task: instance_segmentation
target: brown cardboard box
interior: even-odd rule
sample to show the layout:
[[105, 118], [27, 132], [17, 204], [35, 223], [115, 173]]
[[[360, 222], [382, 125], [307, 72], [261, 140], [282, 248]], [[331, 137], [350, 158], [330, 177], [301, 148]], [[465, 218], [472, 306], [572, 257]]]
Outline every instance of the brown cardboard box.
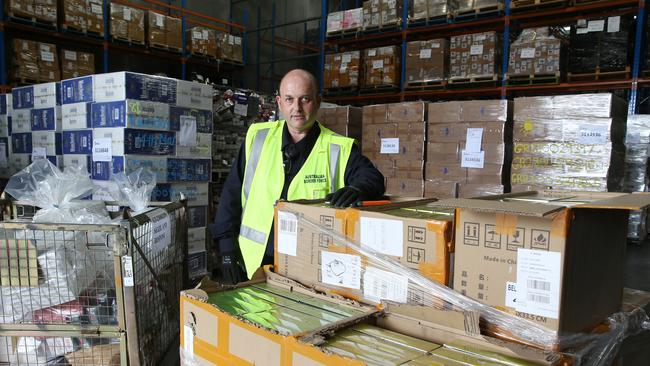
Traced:
[[510, 49], [510, 53], [508, 69], [508, 76], [550, 75], [560, 77], [560, 60], [561, 40], [556, 38], [549, 33], [548, 26], [541, 28], [524, 29], [522, 33], [512, 45]]
[[187, 43], [188, 51], [194, 54], [213, 57], [218, 57], [217, 49], [216, 32], [210, 28], [196, 26], [187, 30]]
[[219, 58], [239, 62], [243, 62], [243, 57], [242, 38], [231, 34], [217, 32], [216, 38]]
[[39, 68], [38, 63], [39, 43], [27, 40], [25, 40], [14, 38], [14, 55], [15, 63], [13, 67], [13, 75], [18, 79], [28, 79], [32, 81], [39, 81]]
[[39, 50], [37, 54], [38, 59], [39, 77], [39, 81], [41, 82], [60, 81], [60, 69], [58, 59], [58, 55], [55, 44], [40, 43], [38, 44]]
[[77, 51], [62, 49], [61, 52], [61, 67], [62, 79], [74, 78], [80, 76], [91, 75], [95, 73], [94, 60], [94, 54]]
[[[479, 301], [530, 320], [559, 333], [570, 333], [590, 330], [620, 308], [623, 291], [625, 252], [628, 210], [638, 210], [650, 205], [650, 194], [591, 193], [546, 191], [538, 193], [520, 194], [495, 200], [459, 199], [442, 201], [430, 204], [435, 207], [456, 208], [456, 254], [454, 268], [454, 289]], [[489, 332], [508, 331], [489, 328]]]
[[495, 183], [481, 183], [477, 184], [473, 183], [459, 183], [458, 188], [458, 198], [469, 198], [482, 197], [494, 195], [500, 195], [504, 193], [504, 186], [500, 184], [500, 181]]
[[400, 58], [398, 46], [387, 46], [368, 49], [363, 50], [364, 72], [363, 87], [370, 87], [384, 85], [396, 86], [399, 85], [399, 60]]
[[457, 189], [458, 183], [455, 181], [430, 181], [428, 180], [424, 182], [424, 198], [436, 198], [440, 199], [455, 198], [457, 195]]
[[38, 20], [52, 24], [56, 24], [57, 20], [57, 0], [34, 0], [34, 17]]
[[389, 178], [388, 178], [386, 178], [386, 194], [393, 196], [413, 198], [419, 198], [423, 197], [424, 193], [424, 180], [420, 178], [420, 179]]
[[496, 32], [480, 33], [452, 36], [450, 40], [450, 81], [478, 78], [487, 78], [491, 77], [495, 80], [499, 73], [497, 67], [499, 63], [499, 54], [500, 50], [498, 45], [499, 41]]
[[418, 20], [431, 19], [446, 16], [451, 16], [453, 12], [458, 8], [457, 0], [415, 0], [411, 3], [413, 4], [411, 18], [413, 20]]
[[131, 20], [127, 22], [129, 39], [141, 43], [145, 43], [145, 14], [144, 10], [133, 8], [131, 10]]
[[364, 29], [382, 28], [384, 27], [397, 25], [401, 23], [402, 9], [402, 2], [393, 0], [371, 0], [363, 2], [363, 25]]
[[363, 25], [364, 29], [368, 29], [377, 28], [381, 26], [381, 15], [380, 0], [369, 0], [364, 2], [362, 7], [363, 19]]
[[467, 168], [462, 168], [457, 164], [446, 164], [434, 161], [427, 161], [425, 169], [425, 179], [431, 181], [449, 181], [462, 182], [466, 181], [467, 177]]
[[85, 14], [86, 10], [86, 0], [64, 0], [62, 5], [63, 11], [63, 18], [62, 25], [69, 28], [80, 30], [87, 30], [87, 23]]
[[427, 143], [427, 154], [426, 161], [438, 164], [460, 164], [460, 148], [458, 143]]
[[86, 5], [86, 13], [85, 11], [86, 18], [87, 30], [93, 32], [104, 35], [104, 20], [103, 15], [104, 11], [103, 2], [100, 0], [87, 0]]
[[435, 39], [424, 41], [414, 41], [407, 43], [406, 58], [406, 83], [419, 83], [436, 82], [446, 80], [448, 72], [449, 42], [445, 39]]
[[360, 143], [362, 136], [362, 111], [360, 107], [345, 106], [341, 107], [323, 107], [319, 109], [317, 119], [322, 125], [343, 136], [351, 137]]
[[361, 67], [361, 53], [358, 51], [352, 51], [334, 54], [326, 54], [324, 88], [328, 89], [333, 88], [338, 88], [359, 87], [359, 74]]
[[182, 48], [182, 20], [179, 18], [169, 16], [165, 16], [165, 27], [166, 35], [165, 37], [166, 41], [166, 45], [172, 49], [180, 51]]
[[8, 3], [8, 7], [9, 15], [13, 15], [17, 16], [28, 17], [30, 18], [35, 16], [34, 0], [10, 0], [6, 3]]
[[504, 122], [508, 121], [511, 105], [507, 100], [475, 100], [473, 101], [455, 101], [435, 103], [428, 103], [429, 124], [440, 123], [465, 122], [493, 122], [497, 121]]
[[145, 38], [145, 27], [144, 22], [145, 14], [143, 10], [115, 3], [111, 3], [111, 15], [110, 32], [113, 37], [122, 38], [135, 42], [144, 44]]
[[363, 8], [356, 8], [343, 11], [329, 13], [327, 19], [327, 31], [328, 35], [342, 31], [351, 31], [360, 29], [363, 25]]
[[166, 38], [166, 24], [165, 20], [166, 16], [162, 14], [149, 10], [147, 16], [148, 22], [148, 33], [147, 40], [149, 45], [155, 45], [159, 46], [166, 47], [167, 43]]

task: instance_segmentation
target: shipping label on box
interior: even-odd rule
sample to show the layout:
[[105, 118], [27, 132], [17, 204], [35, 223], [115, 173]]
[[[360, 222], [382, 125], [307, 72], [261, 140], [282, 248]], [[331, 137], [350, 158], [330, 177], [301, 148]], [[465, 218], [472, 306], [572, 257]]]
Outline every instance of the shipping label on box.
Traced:
[[116, 101], [130, 99], [144, 100], [172, 104], [176, 104], [176, 80], [169, 78], [153, 76], [128, 72], [115, 72], [117, 73], [101, 74], [94, 75], [94, 100], [97, 102]]
[[175, 154], [176, 136], [174, 132], [168, 131], [153, 131], [124, 128], [97, 128], [93, 130], [93, 139], [109, 138], [111, 141], [112, 155], [117, 156], [130, 154], [141, 155], [171, 155]]
[[63, 163], [64, 167], [80, 167], [81, 171], [86, 171], [91, 174], [91, 155], [67, 155], [63, 154]]
[[188, 206], [204, 206], [209, 204], [209, 183], [168, 183], [164, 184], [157, 184], [152, 193], [152, 200], [165, 202], [170, 201], [177, 201], [181, 199], [181, 193], [188, 201]]
[[34, 86], [25, 86], [23, 87], [17, 87], [12, 89], [12, 106], [14, 110], [19, 109], [34, 108]]
[[95, 75], [88, 76], [80, 77], [61, 81], [62, 104], [68, 104], [94, 101], [94, 79]]
[[189, 143], [188, 146], [183, 146], [179, 144], [180, 140], [180, 136], [181, 132], [177, 132], [177, 138], [176, 155], [177, 157], [198, 158], [211, 158], [212, 156], [211, 152], [212, 146], [212, 133], [195, 133], [196, 137], [193, 143]]
[[11, 139], [11, 148], [12, 154], [32, 154], [32, 134], [29, 132], [25, 133], [16, 133], [12, 134]]
[[82, 103], [64, 104], [61, 106], [62, 122], [62, 130], [78, 130], [92, 127], [91, 120], [91, 103], [81, 102]]
[[63, 154], [75, 154], [92, 155], [92, 147], [93, 149], [92, 138], [93, 134], [92, 130], [80, 130], [76, 131], [63, 131], [62, 135], [63, 137]]
[[124, 127], [144, 129], [165, 130], [169, 130], [170, 126], [169, 105], [162, 103], [133, 100], [125, 100], [121, 101], [94, 103], [91, 105], [92, 123], [93, 128], [118, 127]]
[[57, 107], [34, 109], [31, 110], [31, 131], [62, 131], [62, 122], [61, 107], [57, 105]]
[[63, 154], [62, 145], [62, 135], [60, 132], [46, 131], [36, 131], [32, 133], [32, 152], [34, 152], [37, 147], [44, 148], [47, 156], [57, 156]]
[[211, 110], [205, 110], [182, 107], [174, 106], [170, 106], [170, 130], [179, 131], [182, 117], [193, 117], [196, 122], [196, 129], [198, 133], [212, 133], [213, 129], [213, 114]]
[[184, 182], [188, 181], [201, 182], [209, 182], [211, 178], [211, 159], [199, 159], [177, 158], [168, 158], [167, 163], [168, 164], [167, 168], [168, 172], [167, 179], [168, 182]]
[[31, 132], [31, 109], [15, 109], [12, 114], [11, 124], [10, 128], [12, 133], [22, 133]]
[[33, 86], [34, 99], [34, 103], [33, 108], [53, 108], [61, 105], [60, 83], [56, 82], [49, 83], [39, 84]]
[[175, 104], [181, 107], [191, 108], [195, 108], [203, 110], [212, 110], [213, 100], [213, 89], [211, 85], [181, 80], [177, 80], [176, 93], [176, 102]]

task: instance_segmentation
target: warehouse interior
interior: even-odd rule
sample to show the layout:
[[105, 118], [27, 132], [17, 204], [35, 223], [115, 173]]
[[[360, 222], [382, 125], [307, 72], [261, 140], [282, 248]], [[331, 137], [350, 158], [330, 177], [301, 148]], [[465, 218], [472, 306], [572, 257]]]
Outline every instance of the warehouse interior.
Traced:
[[295, 366], [545, 365], [650, 366], [650, 25], [646, 0], [3, 0], [0, 11], [0, 366], [264, 365]]

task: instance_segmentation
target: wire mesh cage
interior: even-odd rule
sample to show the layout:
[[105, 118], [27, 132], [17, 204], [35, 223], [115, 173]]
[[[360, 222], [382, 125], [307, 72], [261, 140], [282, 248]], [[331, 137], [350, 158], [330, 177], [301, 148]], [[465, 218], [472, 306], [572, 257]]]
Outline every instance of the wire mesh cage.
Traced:
[[[118, 357], [100, 365], [111, 365], [114, 360], [120, 360], [117, 364], [156, 365], [178, 335], [178, 295], [187, 282], [187, 230], [185, 201], [164, 204], [142, 214], [115, 219], [112, 224], [59, 224], [39, 223], [23, 220], [0, 222], [0, 359], [0, 363], [19, 360], [21, 365], [61, 364], [57, 358], [78, 357], [92, 360], [96, 351], [100, 360], [114, 349], [118, 350]], [[103, 346], [91, 351], [97, 345]]]

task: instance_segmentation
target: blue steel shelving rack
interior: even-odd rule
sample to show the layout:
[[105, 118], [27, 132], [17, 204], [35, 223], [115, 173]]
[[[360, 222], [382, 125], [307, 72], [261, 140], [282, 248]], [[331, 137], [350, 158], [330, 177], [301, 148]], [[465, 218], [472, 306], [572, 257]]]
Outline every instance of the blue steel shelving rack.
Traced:
[[[374, 46], [379, 43], [388, 44], [395, 44], [394, 38], [400, 37], [401, 50], [400, 75], [400, 91], [396, 93], [373, 94], [339, 97], [330, 97], [325, 99], [335, 102], [354, 103], [383, 102], [391, 102], [418, 99], [425, 99], [486, 96], [507, 98], [515, 93], [518, 95], [567, 93], [594, 90], [612, 90], [621, 89], [629, 91], [629, 114], [634, 114], [638, 109], [638, 88], [644, 85], [650, 85], [650, 79], [641, 78], [641, 58], [644, 54], [646, 23], [645, 0], [614, 0], [607, 2], [597, 2], [565, 8], [515, 14], [511, 14], [510, 1], [506, 0], [503, 15], [490, 18], [482, 18], [466, 22], [455, 22], [425, 26], [409, 27], [408, 19], [409, 0], [403, 0], [402, 26], [400, 30], [341, 40], [325, 40], [322, 45], [323, 55], [327, 50], [327, 46], [333, 46], [338, 53], [341, 46], [351, 49], [361, 49]], [[596, 17], [626, 6], [633, 12], [635, 8], [637, 22], [634, 49], [631, 65], [631, 78], [627, 80], [569, 83], [545, 85], [508, 86], [505, 76], [508, 70], [508, 62], [510, 47], [510, 35], [514, 22], [528, 21], [526, 26], [515, 24], [516, 29], [553, 24], [556, 16]], [[478, 29], [503, 31], [502, 48], [501, 81], [498, 87], [478, 87], [466, 89], [414, 92], [405, 90], [405, 74], [406, 44], [412, 36], [431, 35], [425, 38], [443, 37], [453, 34], [460, 34], [462, 29], [468, 29], [468, 33], [475, 33]], [[326, 25], [327, 5], [323, 4], [322, 22]], [[321, 67], [321, 81], [323, 77], [323, 67]], [[320, 65], [324, 65], [324, 54]]]
[[[187, 62], [201, 64], [208, 66], [221, 67], [226, 64], [235, 67], [242, 67], [246, 65], [247, 57], [246, 47], [248, 43], [246, 29], [244, 25], [232, 22], [232, 13], [229, 21], [225, 21], [211, 17], [187, 9], [187, 0], [181, 0], [181, 6], [179, 7], [157, 0], [143, 0], [144, 2], [158, 7], [158, 10], [165, 9], [179, 13], [181, 17], [182, 39], [181, 43], [182, 49], [180, 54], [163, 51], [153, 51], [145, 47], [127, 47], [111, 41], [109, 29], [110, 5], [110, 0], [103, 0], [104, 18], [104, 35], [100, 38], [63, 32], [57, 28], [53, 29], [40, 28], [37, 24], [28, 24], [24, 22], [17, 23], [8, 18], [5, 13], [4, 0], [0, 7], [0, 86], [6, 89], [9, 83], [7, 72], [8, 64], [6, 56], [6, 28], [12, 28], [29, 33], [39, 34], [43, 36], [52, 36], [56, 39], [62, 39], [68, 41], [79, 41], [87, 44], [102, 47], [102, 70], [105, 74], [110, 69], [109, 54], [111, 47], [136, 54], [180, 61], [181, 65], [181, 79], [187, 79]], [[199, 60], [192, 59], [186, 48], [187, 43], [186, 32], [188, 25], [193, 20], [188, 20], [187, 14], [218, 24], [224, 25], [229, 28], [214, 27], [232, 32], [235, 28], [242, 34], [243, 60], [242, 64], [223, 62], [203, 63]], [[244, 10], [243, 19], [246, 24], [248, 17], [247, 10]], [[146, 8], [138, 6], [140, 8], [155, 10], [155, 8]], [[129, 2], [121, 1], [119, 2], [129, 5]]]

